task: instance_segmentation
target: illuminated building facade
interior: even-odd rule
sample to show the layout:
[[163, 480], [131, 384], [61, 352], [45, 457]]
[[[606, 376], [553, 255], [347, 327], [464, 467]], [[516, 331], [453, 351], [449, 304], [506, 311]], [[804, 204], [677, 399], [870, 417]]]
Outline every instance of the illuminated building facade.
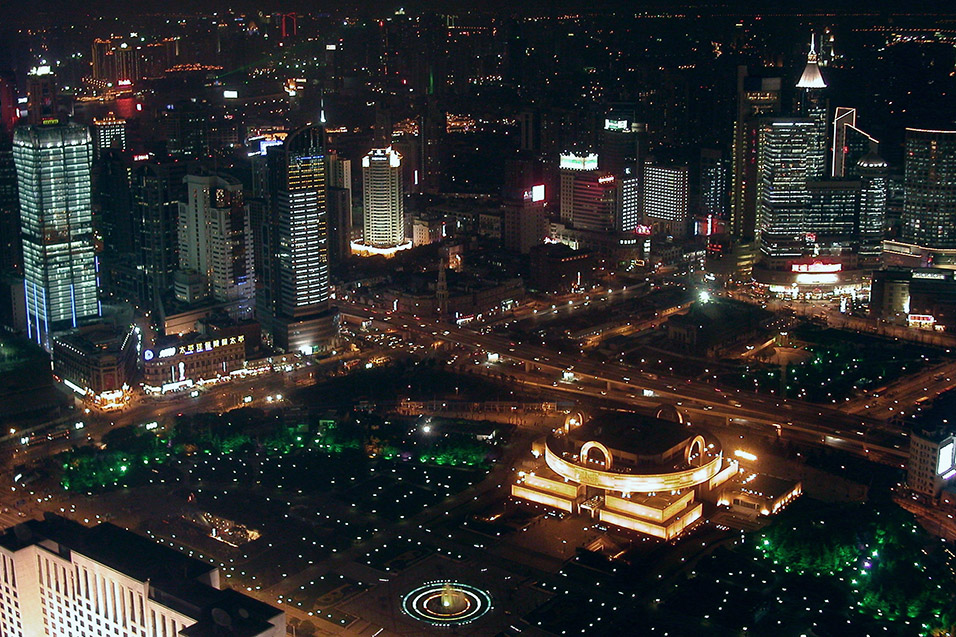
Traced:
[[943, 429], [936, 430], [918, 430], [911, 433], [906, 483], [907, 487], [918, 493], [935, 498], [939, 496], [943, 488], [956, 474], [956, 433]]
[[94, 118], [91, 125], [94, 155], [94, 159], [99, 159], [105, 149], [112, 148], [122, 150], [126, 150], [126, 121], [115, 116], [111, 111], [105, 118]]
[[288, 135], [281, 146], [270, 147], [267, 151], [269, 212], [261, 228], [265, 248], [263, 261], [265, 281], [257, 291], [257, 317], [275, 346], [287, 352], [313, 353], [330, 348], [337, 335], [337, 314], [329, 307], [329, 250], [325, 132], [321, 126], [308, 125]]
[[756, 236], [762, 256], [767, 259], [794, 258], [802, 256], [806, 230], [806, 215], [809, 203], [807, 184], [809, 177], [808, 150], [815, 132], [815, 123], [808, 119], [769, 119], [761, 123], [759, 133]]
[[888, 200], [888, 163], [872, 150], [856, 161], [856, 172], [861, 184], [858, 221], [859, 249], [861, 257], [876, 260], [882, 256], [882, 245]]
[[598, 155], [591, 153], [582, 154], [568, 153], [560, 156], [560, 217], [562, 222], [568, 223], [577, 229], [604, 232], [614, 231], [619, 226], [620, 196], [620, 181], [611, 173], [598, 169]]
[[128, 398], [128, 391], [133, 382], [136, 367], [139, 335], [136, 329], [117, 330], [105, 324], [94, 324], [70, 332], [55, 335], [52, 340], [52, 357], [54, 374], [70, 388], [96, 405], [106, 408], [123, 406]]
[[214, 382], [244, 368], [245, 360], [245, 335], [217, 337], [193, 333], [182, 337], [171, 336], [158, 339], [154, 347], [143, 350], [143, 383], [146, 390], [152, 393], [173, 391], [208, 382]]
[[[597, 520], [666, 540], [672, 539], [703, 517], [705, 503], [730, 503], [740, 492], [745, 480], [736, 460], [725, 457], [719, 443], [705, 431], [681, 423], [617, 412], [605, 414], [582, 425], [572, 421], [533, 446], [533, 454], [544, 457], [544, 465], [532, 472], [521, 476], [510, 491], [515, 498], [575, 514], [589, 515]], [[791, 483], [785, 491], [773, 496], [780, 501], [777, 510], [800, 493], [800, 485]], [[775, 512], [771, 506], [761, 506], [759, 513], [765, 515]]]
[[327, 172], [328, 178], [327, 199], [329, 222], [329, 244], [330, 262], [335, 263], [340, 262], [350, 255], [350, 249], [352, 229], [352, 188], [351, 161], [341, 157], [334, 152], [330, 152], [328, 156], [328, 163]]
[[[247, 319], [252, 317], [254, 306], [255, 280], [252, 234], [248, 207], [244, 203], [241, 183], [234, 178], [216, 175], [187, 175], [186, 180], [187, 201], [179, 204], [179, 263], [181, 271], [197, 273], [201, 278], [201, 297], [208, 297], [218, 302], [229, 303], [229, 315], [235, 319]], [[179, 299], [190, 302], [202, 299], [190, 298], [192, 293], [181, 297], [177, 289]]]
[[911, 268], [890, 267], [873, 273], [870, 307], [871, 315], [892, 323], [918, 328], [949, 332], [956, 331], [956, 272], [948, 268]]
[[806, 164], [807, 175], [809, 179], [822, 179], [826, 174], [828, 102], [824, 95], [827, 85], [819, 68], [815, 37], [812, 36], [806, 66], [796, 86], [799, 91], [799, 115], [813, 121], [806, 148], [807, 155]]
[[901, 235], [899, 241], [887, 241], [884, 247], [888, 264], [920, 266], [956, 267], [956, 131], [911, 129], [906, 130], [906, 148], [904, 173], [904, 207], [901, 222]]
[[644, 167], [643, 204], [643, 223], [651, 227], [654, 233], [665, 234], [683, 238], [687, 233], [689, 217], [689, 192], [688, 171], [686, 167], [670, 167], [649, 165]]
[[779, 115], [781, 106], [781, 77], [751, 75], [746, 66], [737, 66], [737, 112], [735, 122], [732, 155], [732, 180], [730, 210], [731, 218], [730, 231], [734, 240], [747, 242], [753, 240], [756, 226], [757, 190], [758, 179], [757, 164], [759, 125], [760, 118]]
[[100, 315], [97, 294], [97, 266], [94, 253], [91, 200], [91, 172], [92, 150], [89, 132], [86, 127], [72, 123], [21, 126], [15, 130], [13, 152], [17, 173], [20, 204], [28, 335], [35, 342], [48, 347], [51, 331], [78, 327], [81, 321]]
[[729, 219], [728, 180], [728, 162], [719, 150], [709, 149], [702, 149], [700, 160], [700, 205], [698, 213], [703, 219], [710, 219], [725, 220]]
[[353, 244], [353, 251], [361, 253], [389, 253], [401, 249], [411, 247], [411, 242], [407, 241], [405, 235], [404, 190], [402, 179], [402, 156], [390, 147], [374, 148], [362, 158], [364, 218], [364, 230], [362, 243]]
[[4, 584], [0, 589], [0, 631], [5, 637], [72, 636], [133, 637], [219, 634], [224, 623], [231, 626], [230, 633], [253, 637], [285, 637], [286, 621], [284, 612], [232, 590], [220, 588], [219, 569], [106, 522], [91, 528], [49, 513], [42, 520], [31, 520], [0, 534], [0, 565]]
[[523, 254], [528, 254], [533, 246], [541, 244], [547, 235], [548, 227], [546, 208], [547, 204], [544, 184], [538, 184], [525, 191], [520, 201], [516, 200], [509, 200], [502, 203], [504, 222], [503, 242], [506, 249]]
[[156, 307], [162, 295], [172, 287], [174, 273], [178, 266], [178, 218], [179, 202], [185, 199], [185, 178], [188, 168], [184, 162], [167, 162], [163, 163], [144, 161], [134, 163], [130, 188], [134, 217], [139, 225], [135, 235], [135, 248], [143, 267], [145, 296], [147, 301]]

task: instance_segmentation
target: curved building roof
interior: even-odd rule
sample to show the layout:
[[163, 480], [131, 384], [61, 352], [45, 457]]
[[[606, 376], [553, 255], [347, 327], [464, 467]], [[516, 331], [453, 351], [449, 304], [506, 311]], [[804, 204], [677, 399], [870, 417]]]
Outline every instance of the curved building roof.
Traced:
[[857, 162], [857, 166], [861, 168], [888, 168], [888, 163], [875, 152], [871, 150]]
[[814, 56], [813, 60], [808, 62], [797, 84], [797, 88], [810, 89], [822, 89], [828, 87], [824, 79]]
[[815, 40], [811, 37], [811, 45], [807, 60], [807, 64], [796, 86], [797, 88], [806, 89], [822, 89], [828, 87], [823, 77], [817, 62], [817, 54], [815, 50]]

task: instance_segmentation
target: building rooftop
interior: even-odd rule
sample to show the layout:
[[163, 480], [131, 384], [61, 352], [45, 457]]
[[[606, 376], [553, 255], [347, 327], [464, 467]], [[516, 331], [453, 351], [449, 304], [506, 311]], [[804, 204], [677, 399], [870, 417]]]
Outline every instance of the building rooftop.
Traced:
[[634, 413], [616, 412], [607, 412], [570, 431], [568, 438], [582, 443], [592, 440], [600, 442], [612, 450], [617, 450], [642, 456], [652, 456], [659, 455], [686, 441], [689, 442], [698, 432], [691, 427], [679, 423]]
[[270, 628], [269, 620], [281, 614], [281, 610], [230, 589], [218, 589], [201, 580], [217, 569], [213, 566], [109, 523], [103, 523], [91, 528], [48, 512], [43, 520], [31, 520], [5, 530], [0, 537], [0, 546], [12, 552], [37, 544], [68, 558], [70, 552], [76, 552], [141, 582], [149, 582], [149, 595], [151, 599], [196, 620], [195, 624], [183, 630], [180, 634], [195, 637], [226, 635], [233, 637], [250, 637], [261, 634]]
[[49, 540], [59, 544], [61, 553], [64, 549], [78, 552], [131, 577], [140, 581], [150, 580], [155, 586], [164, 580], [194, 579], [212, 571], [215, 567], [153, 542], [143, 537], [109, 523], [103, 523], [91, 528], [53, 514], [47, 514], [44, 520], [31, 520], [6, 530], [0, 537], [0, 546], [14, 551]]

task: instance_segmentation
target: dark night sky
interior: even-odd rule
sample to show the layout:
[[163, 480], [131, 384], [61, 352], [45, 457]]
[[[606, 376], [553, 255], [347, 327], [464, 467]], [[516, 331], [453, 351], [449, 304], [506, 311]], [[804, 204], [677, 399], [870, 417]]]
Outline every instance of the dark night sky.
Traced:
[[292, 10], [310, 12], [368, 12], [380, 15], [403, 6], [410, 12], [429, 10], [444, 12], [462, 12], [471, 10], [540, 13], [578, 11], [582, 9], [616, 11], [667, 10], [677, 12], [684, 10], [751, 13], [766, 13], [795, 11], [860, 12], [956, 13], [953, 3], [948, 0], [911, 0], [904, 3], [899, 0], [807, 0], [800, 1], [742, 0], [715, 2], [688, 2], [604, 0], [596, 5], [579, 0], [527, 0], [517, 3], [512, 0], [385, 0], [177, 0], [20, 0], [8, 3], [6, 10], [22, 19], [42, 13], [64, 16], [87, 15], [114, 15], [123, 16], [153, 12], [178, 12], [193, 13], [232, 9], [247, 11]]

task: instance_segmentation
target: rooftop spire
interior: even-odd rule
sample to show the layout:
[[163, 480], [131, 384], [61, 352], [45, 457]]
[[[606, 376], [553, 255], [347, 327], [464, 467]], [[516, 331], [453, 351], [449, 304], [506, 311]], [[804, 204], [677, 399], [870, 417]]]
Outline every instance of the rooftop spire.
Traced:
[[818, 57], [815, 47], [815, 35], [811, 34], [811, 38], [810, 49], [807, 58], [807, 64], [796, 86], [802, 89], [822, 89], [828, 87], [819, 68], [817, 61]]

